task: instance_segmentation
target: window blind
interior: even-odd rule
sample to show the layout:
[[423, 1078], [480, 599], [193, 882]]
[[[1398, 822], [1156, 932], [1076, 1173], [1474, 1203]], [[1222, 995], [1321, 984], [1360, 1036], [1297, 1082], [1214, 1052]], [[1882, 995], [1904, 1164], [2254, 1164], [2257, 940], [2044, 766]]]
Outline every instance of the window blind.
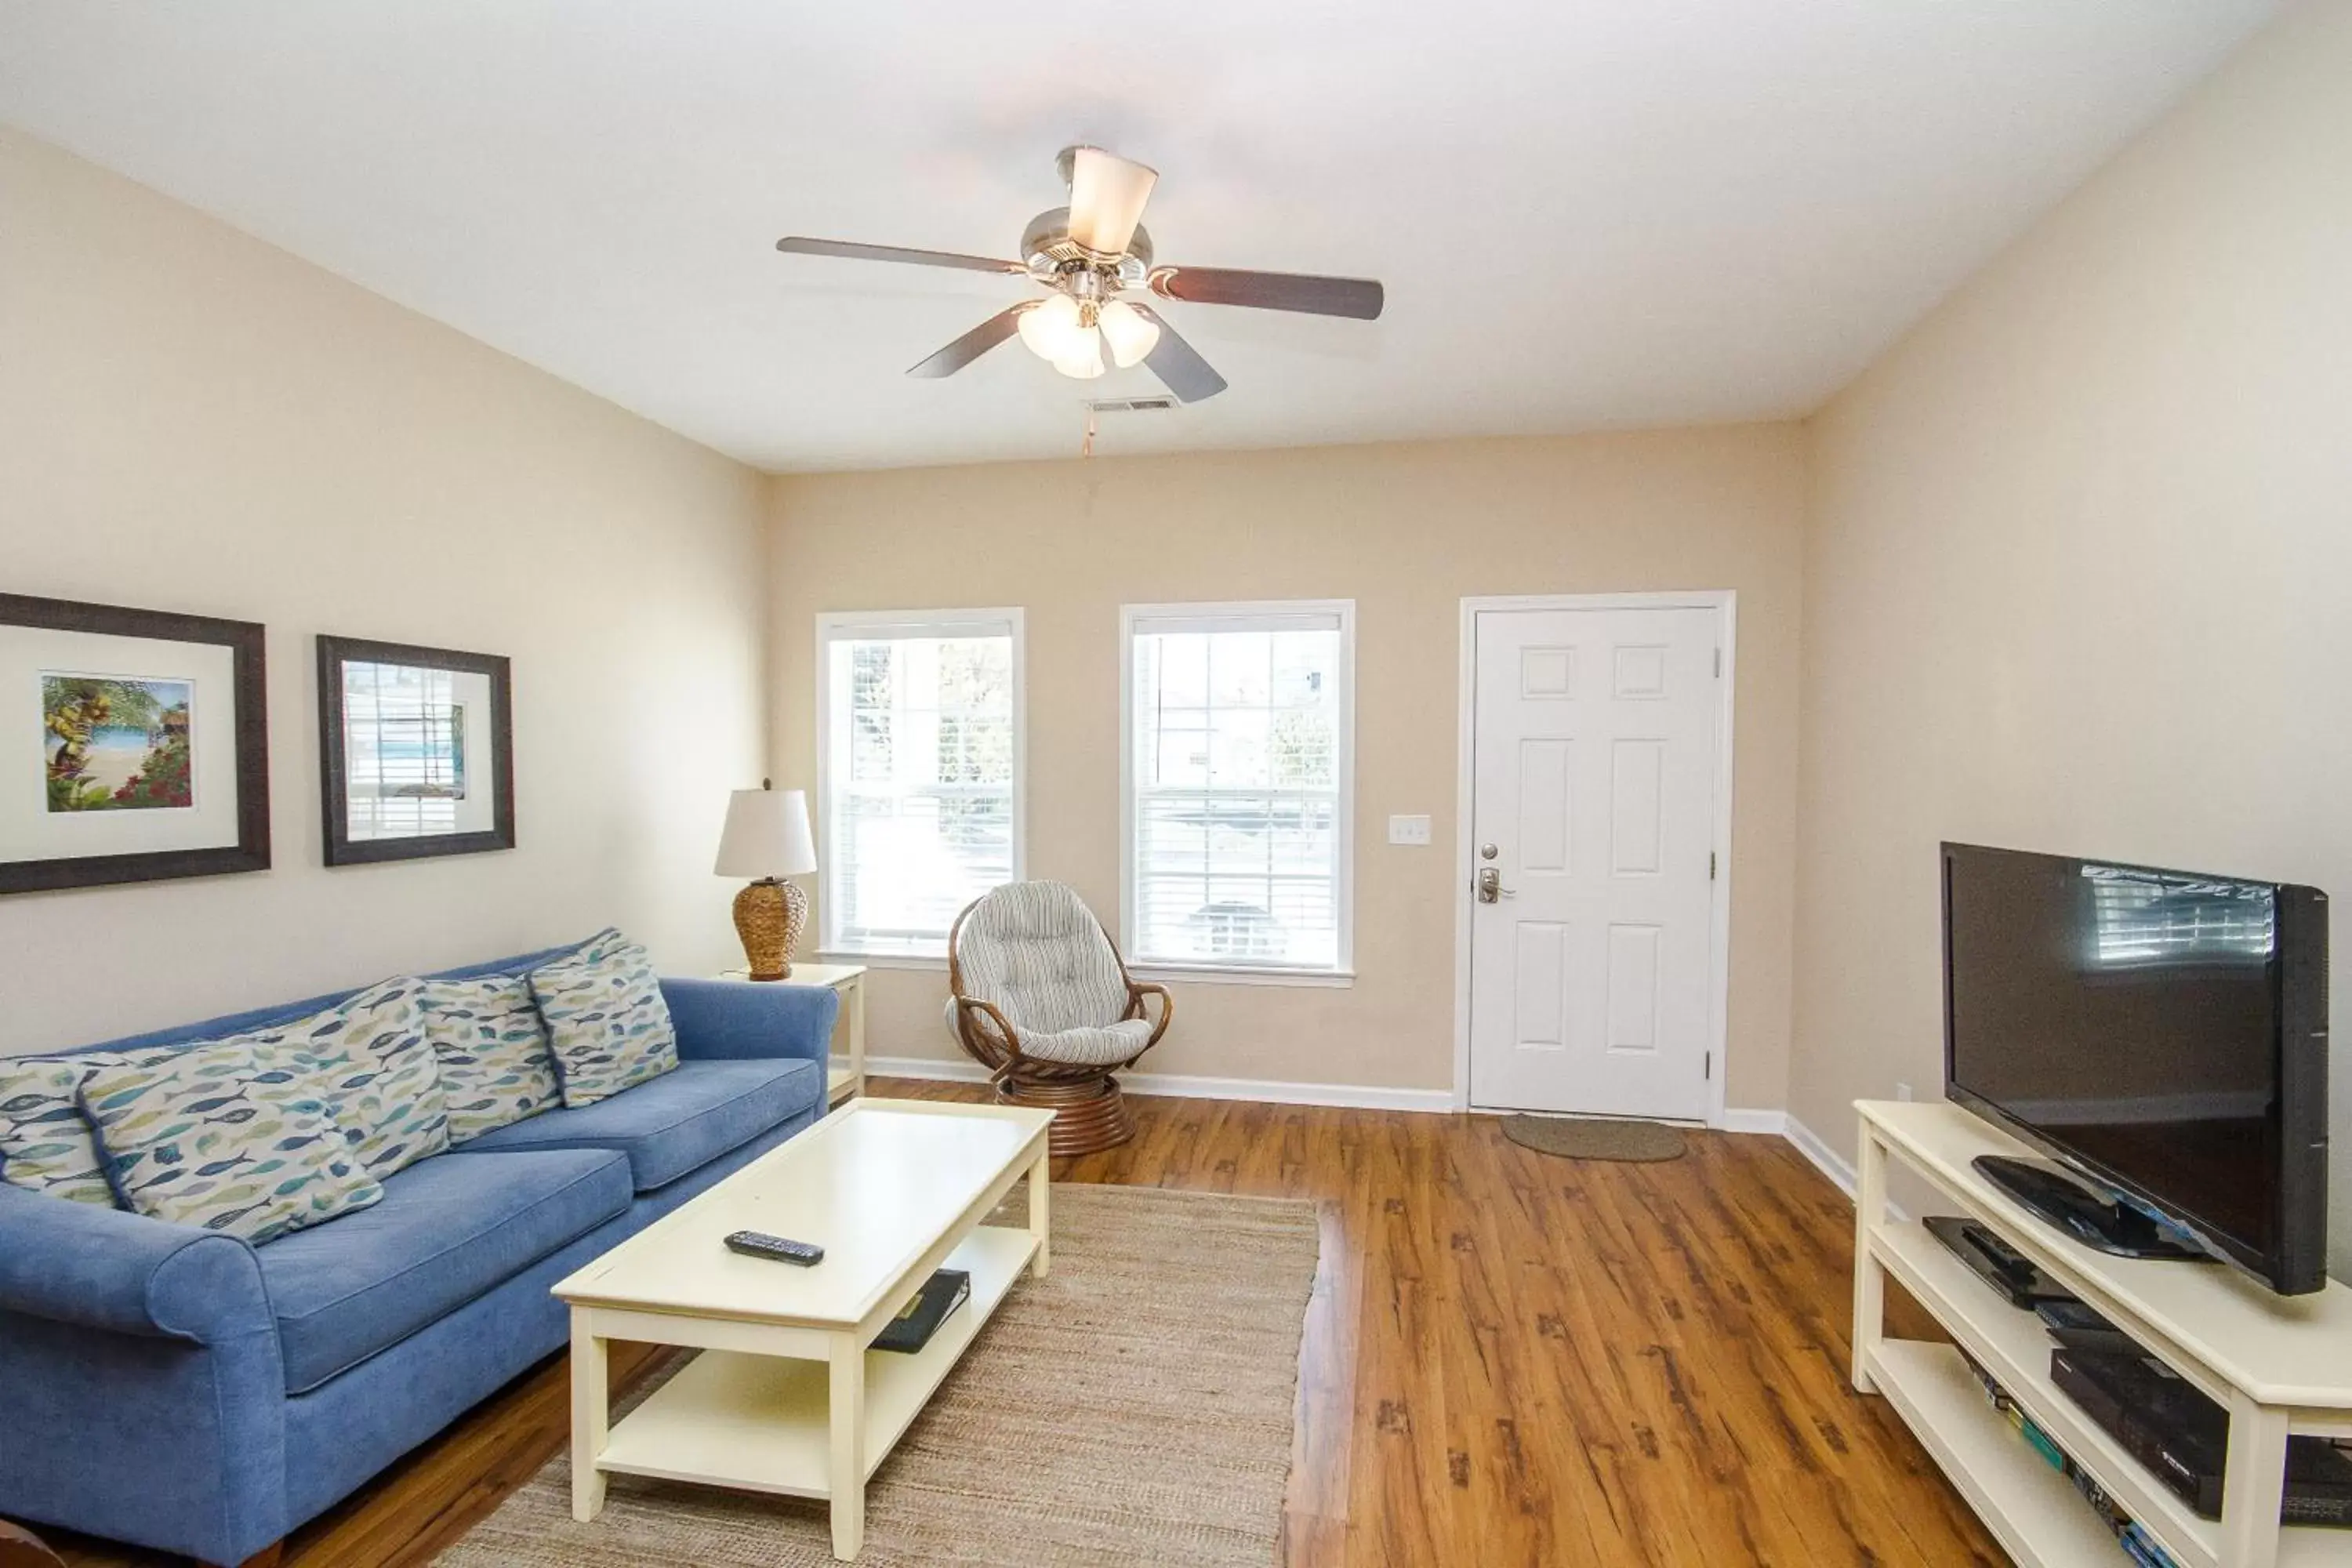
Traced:
[[825, 846], [821, 860], [825, 948], [874, 955], [940, 956], [955, 915], [972, 899], [1019, 875], [1017, 823], [1018, 666], [1015, 626], [1007, 619], [829, 626], [824, 642], [826, 725], [823, 812]]
[[1137, 613], [1129, 620], [1129, 945], [1130, 961], [1200, 967], [1336, 971], [1345, 966], [1349, 650], [1344, 611], [1269, 608], [1259, 611]]

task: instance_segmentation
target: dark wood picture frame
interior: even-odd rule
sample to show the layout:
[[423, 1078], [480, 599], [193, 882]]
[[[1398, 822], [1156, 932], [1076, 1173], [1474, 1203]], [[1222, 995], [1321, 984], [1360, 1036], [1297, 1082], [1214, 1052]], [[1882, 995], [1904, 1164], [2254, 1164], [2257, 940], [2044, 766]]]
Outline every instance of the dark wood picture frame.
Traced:
[[265, 870], [271, 865], [265, 633], [263, 625], [174, 612], [152, 611], [0, 593], [0, 625], [174, 642], [221, 645], [230, 649], [236, 709], [236, 843], [232, 846], [0, 862], [0, 895]]
[[[516, 846], [512, 753], [510, 661], [505, 657], [323, 635], [317, 637], [325, 862], [332, 867], [511, 849]], [[483, 674], [488, 678], [490, 695], [493, 826], [486, 830], [394, 838], [352, 840], [349, 836], [347, 761], [344, 746], [343, 666], [348, 662], [387, 664]]]

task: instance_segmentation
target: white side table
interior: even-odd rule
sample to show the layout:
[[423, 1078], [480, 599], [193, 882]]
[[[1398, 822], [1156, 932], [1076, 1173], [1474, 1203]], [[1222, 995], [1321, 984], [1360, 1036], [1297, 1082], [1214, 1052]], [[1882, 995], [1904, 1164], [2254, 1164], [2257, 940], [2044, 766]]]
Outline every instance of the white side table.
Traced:
[[[835, 1056], [829, 1063], [828, 1104], [835, 1103], [864, 1091], [866, 1044], [866, 1024], [863, 983], [867, 971], [865, 965], [814, 963], [793, 963], [790, 975], [784, 981], [759, 983], [828, 987], [841, 997], [841, 1016], [846, 1026], [848, 1054], [845, 1061]], [[724, 971], [718, 978], [751, 984], [748, 969]]]

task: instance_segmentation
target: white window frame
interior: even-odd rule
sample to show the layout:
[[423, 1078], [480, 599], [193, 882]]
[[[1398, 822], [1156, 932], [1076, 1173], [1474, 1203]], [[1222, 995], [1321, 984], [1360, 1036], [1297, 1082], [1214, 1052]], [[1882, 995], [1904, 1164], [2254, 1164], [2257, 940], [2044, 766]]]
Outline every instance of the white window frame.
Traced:
[[946, 955], [915, 954], [889, 951], [871, 952], [835, 941], [835, 921], [840, 906], [835, 894], [833, 824], [831, 647], [835, 641], [885, 637], [934, 637], [1010, 635], [1012, 641], [1013, 792], [1011, 818], [1013, 880], [1026, 877], [1026, 784], [1025, 626], [1022, 607], [907, 611], [824, 612], [815, 616], [815, 731], [819, 860], [818, 956], [855, 961], [870, 968], [945, 971]]
[[1338, 616], [1341, 644], [1337, 754], [1340, 763], [1335, 829], [1339, 850], [1335, 869], [1337, 963], [1332, 968], [1226, 963], [1133, 963], [1137, 974], [1222, 984], [1347, 987], [1353, 984], [1353, 921], [1356, 757], [1355, 753], [1356, 622], [1354, 599], [1324, 599], [1125, 605], [1120, 608], [1120, 716], [1121, 926], [1123, 948], [1130, 949], [1140, 926], [1138, 915], [1134, 639], [1139, 623], [1175, 622], [1191, 630], [1264, 630], [1267, 621], [1304, 616]]

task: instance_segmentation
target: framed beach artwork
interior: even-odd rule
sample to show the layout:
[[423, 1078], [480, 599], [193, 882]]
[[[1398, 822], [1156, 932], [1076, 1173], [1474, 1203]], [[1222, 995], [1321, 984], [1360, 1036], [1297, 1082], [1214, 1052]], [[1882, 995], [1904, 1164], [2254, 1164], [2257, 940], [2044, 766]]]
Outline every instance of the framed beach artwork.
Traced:
[[337, 866], [512, 848], [516, 843], [512, 781], [511, 698], [509, 660], [502, 657], [323, 636], [318, 641], [326, 862]]
[[254, 623], [0, 594], [0, 894], [267, 869], [270, 863], [263, 626]]

